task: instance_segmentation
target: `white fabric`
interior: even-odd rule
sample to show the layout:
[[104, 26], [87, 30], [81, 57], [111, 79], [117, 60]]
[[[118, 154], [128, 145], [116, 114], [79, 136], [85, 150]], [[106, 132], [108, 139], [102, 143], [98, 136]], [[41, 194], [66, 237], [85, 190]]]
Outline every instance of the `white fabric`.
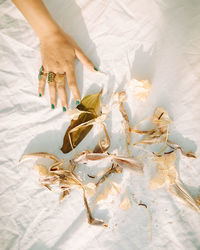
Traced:
[[[1, 111], [0, 130], [1, 136], [0, 145], [1, 151], [0, 160], [1, 164], [0, 179], [0, 250], [7, 250], [69, 250], [93, 250], [133, 250], [147, 249], [158, 250], [200, 250], [200, 216], [171, 196], [166, 186], [153, 191], [149, 191], [149, 181], [155, 172], [155, 166], [150, 160], [145, 162], [144, 176], [138, 176], [125, 170], [119, 178], [118, 174], [110, 178], [121, 184], [121, 194], [127, 190], [134, 195], [131, 209], [123, 212], [119, 207], [120, 196], [115, 196], [97, 206], [91, 204], [94, 217], [108, 221], [108, 229], [88, 225], [81, 192], [74, 190], [60, 205], [58, 201], [59, 195], [38, 186], [38, 178], [32, 167], [34, 162], [30, 160], [19, 165], [18, 161], [24, 152], [28, 153], [42, 151], [54, 153], [62, 158], [72, 159], [73, 153], [65, 155], [59, 150], [62, 144], [62, 139], [69, 124], [66, 114], [62, 112], [60, 101], [56, 110], [50, 110], [47, 89], [44, 99], [37, 96], [37, 73], [40, 66], [39, 40], [21, 14], [10, 1], [0, 0], [0, 25], [1, 29], [0, 40], [0, 97]], [[146, 103], [136, 102], [130, 92], [126, 107], [132, 125], [151, 115], [157, 106], [162, 106], [167, 109], [174, 122], [171, 128], [173, 140], [182, 145], [186, 151], [196, 151], [197, 157], [200, 152], [200, 0], [75, 0], [46, 0], [45, 3], [52, 14], [64, 30], [74, 38], [88, 56], [106, 75], [91, 73], [77, 61], [76, 67], [78, 83], [82, 96], [99, 91], [103, 86], [104, 90], [102, 100], [106, 105], [114, 91], [123, 89], [131, 78], [148, 79], [153, 85], [151, 94]], [[200, 159], [188, 159], [179, 156], [177, 166], [181, 179], [194, 197], [200, 194], [199, 178], [200, 170]], [[107, 123], [112, 142], [109, 152], [125, 153], [124, 137], [121, 132], [120, 114], [115, 110]], [[91, 149], [97, 141], [96, 128], [83, 142], [76, 151], [80, 153], [84, 149]], [[134, 200], [143, 202], [147, 205], [152, 217], [152, 240], [148, 238], [149, 223], [148, 214], [144, 208], [138, 206]], [[90, 167], [80, 166], [80, 176], [97, 172], [102, 166]], [[75, 105], [69, 90], [68, 92], [71, 108]]]

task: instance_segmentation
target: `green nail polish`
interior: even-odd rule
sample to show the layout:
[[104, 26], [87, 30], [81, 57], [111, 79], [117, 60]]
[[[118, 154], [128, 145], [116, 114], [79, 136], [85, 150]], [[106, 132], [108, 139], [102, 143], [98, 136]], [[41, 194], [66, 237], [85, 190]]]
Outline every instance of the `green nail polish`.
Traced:
[[66, 107], [63, 106], [63, 112], [66, 112]]
[[94, 70], [98, 71], [98, 67], [97, 69], [94, 65]]
[[51, 104], [51, 108], [54, 109], [55, 107], [55, 105], [53, 104]]
[[39, 97], [43, 96], [41, 95], [43, 94], [39, 93]]
[[78, 100], [76, 100], [76, 105], [79, 105], [80, 103], [80, 101]]

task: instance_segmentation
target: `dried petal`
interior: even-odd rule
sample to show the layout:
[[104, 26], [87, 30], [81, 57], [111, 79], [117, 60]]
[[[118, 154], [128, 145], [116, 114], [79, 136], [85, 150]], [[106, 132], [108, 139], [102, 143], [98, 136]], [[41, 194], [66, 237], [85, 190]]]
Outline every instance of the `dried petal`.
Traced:
[[116, 156], [114, 156], [113, 161], [114, 162], [120, 166], [120, 167], [124, 168], [128, 168], [134, 171], [139, 173], [143, 173], [143, 164], [137, 160], [132, 157]]
[[198, 212], [200, 212], [200, 208], [196, 202], [189, 193], [181, 182], [180, 180], [177, 180], [175, 184], [171, 185], [170, 184], [169, 190], [171, 193], [181, 199], [185, 204], [186, 205], [193, 209], [194, 210]]
[[151, 89], [151, 85], [148, 80], [143, 80], [139, 81], [135, 79], [133, 79], [128, 83], [130, 84], [128, 84], [130, 88], [131, 88], [136, 99], [140, 101], [146, 101], [147, 98], [149, 94]]
[[130, 209], [132, 205], [128, 194], [128, 193], [127, 189], [121, 200], [119, 206], [122, 210], [126, 210]]
[[167, 127], [172, 123], [172, 121], [169, 116], [167, 111], [163, 108], [161, 107], [157, 107], [155, 111], [154, 110], [153, 120], [152, 118], [152, 123], [156, 124], [156, 126], [160, 128]]
[[34, 169], [39, 172], [39, 175], [44, 175], [42, 176], [48, 175], [48, 168], [47, 170], [46, 166], [39, 164], [41, 165], [36, 165], [35, 164]]
[[28, 154], [23, 155], [21, 159], [18, 161], [21, 162], [25, 159], [29, 158], [36, 157], [48, 158], [54, 160], [55, 162], [59, 162], [60, 161], [58, 157], [53, 154], [44, 152], [40, 152], [36, 153]]

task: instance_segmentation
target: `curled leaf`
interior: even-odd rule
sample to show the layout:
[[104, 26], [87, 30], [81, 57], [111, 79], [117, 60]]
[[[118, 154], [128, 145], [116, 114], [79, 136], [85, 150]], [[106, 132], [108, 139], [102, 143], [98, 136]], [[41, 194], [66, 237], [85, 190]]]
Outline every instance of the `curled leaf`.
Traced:
[[96, 153], [103, 153], [108, 150], [108, 149], [110, 146], [110, 140], [106, 127], [104, 123], [102, 123], [103, 128], [104, 130], [105, 136], [96, 146], [93, 152]]
[[189, 152], [185, 153], [183, 149], [181, 148], [183, 147], [181, 147], [177, 144], [171, 141], [172, 140], [167, 140], [167, 145], [171, 148], [175, 150], [179, 149], [184, 156], [192, 158], [196, 158], [196, 156], [193, 152]]
[[18, 161], [21, 162], [25, 159], [29, 158], [36, 157], [48, 158], [54, 160], [55, 162], [59, 162], [60, 161], [58, 157], [53, 154], [44, 152], [37, 152], [39, 153], [35, 153], [27, 154], [23, 155], [21, 159]]
[[81, 111], [85, 111], [86, 112], [80, 114], [77, 119], [73, 119], [65, 134], [62, 147], [61, 150], [64, 154], [69, 152], [77, 146], [84, 138], [89, 132], [92, 129], [94, 122], [88, 122], [94, 120], [99, 116], [100, 100], [100, 96], [102, 92], [101, 90], [98, 94], [89, 95], [85, 97], [77, 107], [77, 109]]

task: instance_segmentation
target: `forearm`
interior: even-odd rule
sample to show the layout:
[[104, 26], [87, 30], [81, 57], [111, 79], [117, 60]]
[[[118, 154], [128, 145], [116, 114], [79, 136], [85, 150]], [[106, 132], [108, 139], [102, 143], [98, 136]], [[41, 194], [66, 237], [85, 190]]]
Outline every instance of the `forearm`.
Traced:
[[53, 18], [51, 16], [47, 9], [42, 1], [43, 0], [11, 0], [22, 13], [29, 23], [37, 35], [41, 38], [51, 35], [59, 30], [60, 30], [60, 28]]

